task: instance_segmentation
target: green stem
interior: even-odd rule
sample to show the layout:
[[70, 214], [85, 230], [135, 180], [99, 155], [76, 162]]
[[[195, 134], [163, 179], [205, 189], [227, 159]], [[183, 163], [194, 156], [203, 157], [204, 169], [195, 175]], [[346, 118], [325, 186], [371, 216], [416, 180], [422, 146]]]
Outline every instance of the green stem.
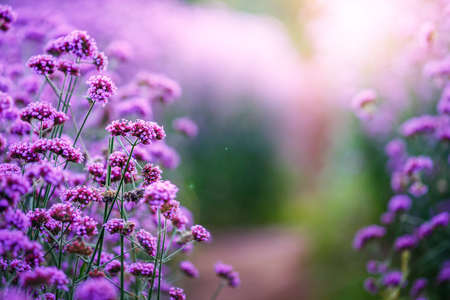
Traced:
[[121, 233], [120, 239], [121, 253], [120, 259], [121, 263], [120, 285], [120, 299], [123, 300], [124, 300], [124, 237]]
[[[154, 284], [156, 273], [156, 271], [158, 260], [160, 248], [161, 234], [161, 215], [159, 207], [157, 210], [158, 220], [157, 231], [158, 235], [157, 244], [157, 251], [155, 259], [154, 267], [154, 271], [150, 282], [150, 286], [148, 294], [148, 300], [151, 300], [153, 292]], [[161, 276], [161, 274], [158, 275]]]
[[164, 221], [164, 225], [163, 238], [162, 245], [160, 253], [159, 266], [158, 287], [158, 293], [157, 300], [160, 300], [160, 292], [161, 282], [162, 272], [163, 258], [165, 242], [167, 228], [167, 224], [166, 223], [167, 219], [165, 217]]
[[221, 291], [225, 285], [225, 283], [222, 279], [218, 286], [216, 290], [213, 295], [212, 294], [211, 300], [216, 300]]

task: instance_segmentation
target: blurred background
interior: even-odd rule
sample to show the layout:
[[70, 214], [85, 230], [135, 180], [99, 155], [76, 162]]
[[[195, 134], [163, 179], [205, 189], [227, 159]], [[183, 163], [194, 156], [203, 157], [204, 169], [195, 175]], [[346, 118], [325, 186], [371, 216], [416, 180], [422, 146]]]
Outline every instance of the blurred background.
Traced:
[[[422, 24], [437, 13], [433, 1], [405, 0], [199, 0], [195, 1], [155, 0], [75, 0], [71, 1], [40, 1], [39, 12], [51, 18], [64, 18], [76, 28], [89, 31], [102, 49], [114, 42], [128, 43], [130, 52], [123, 71], [131, 75], [142, 69], [161, 72], [177, 80], [183, 88], [183, 98], [158, 116], [168, 128], [173, 118], [187, 115], [199, 125], [199, 135], [191, 140], [172, 135], [167, 143], [177, 149], [181, 159], [179, 167], [165, 174], [181, 188], [180, 200], [193, 210], [198, 222], [213, 230], [214, 242], [193, 254], [201, 273], [200, 280], [189, 282], [191, 299], [207, 299], [217, 285], [211, 265], [218, 260], [231, 264], [241, 273], [242, 285], [239, 289], [225, 291], [222, 299], [369, 299], [362, 287], [365, 258], [353, 252], [350, 246], [354, 233], [360, 226], [376, 221], [391, 193], [382, 144], [395, 133], [394, 127], [413, 112], [428, 105], [410, 107], [410, 99], [433, 99], [433, 89], [418, 82], [422, 75], [418, 65], [423, 55], [417, 35]], [[351, 111], [351, 98], [357, 91], [376, 85], [384, 101], [377, 116], [369, 126], [362, 127]], [[22, 13], [36, 13], [33, 1], [3, 1], [22, 8]]]

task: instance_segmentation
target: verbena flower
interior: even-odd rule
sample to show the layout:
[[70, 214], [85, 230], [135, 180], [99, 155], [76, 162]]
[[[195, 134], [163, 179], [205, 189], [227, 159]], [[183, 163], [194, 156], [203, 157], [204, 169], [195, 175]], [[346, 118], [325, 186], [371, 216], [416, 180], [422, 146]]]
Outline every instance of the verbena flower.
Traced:
[[179, 265], [180, 270], [187, 276], [190, 277], [195, 278], [199, 277], [199, 272], [198, 270], [192, 262], [188, 261], [181, 261]]
[[183, 289], [174, 287], [172, 287], [171, 289], [170, 287], [169, 294], [170, 300], [185, 300], [186, 298], [186, 296]]
[[388, 207], [389, 211], [395, 213], [404, 212], [410, 209], [411, 205], [411, 199], [406, 195], [396, 195], [391, 198], [389, 202]]
[[93, 63], [98, 71], [105, 71], [108, 65], [108, 59], [104, 52], [99, 52], [93, 56]]
[[415, 248], [417, 244], [417, 239], [415, 236], [411, 235], [405, 235], [397, 238], [395, 242], [395, 250], [399, 252], [402, 251], [410, 249]]
[[79, 186], [65, 191], [63, 196], [63, 200], [71, 202], [80, 204], [82, 206], [88, 205], [89, 203], [94, 202], [99, 202], [103, 199], [101, 192], [97, 189], [91, 188], [87, 186]]
[[107, 104], [110, 98], [116, 94], [117, 88], [113, 81], [109, 77], [102, 75], [94, 75], [89, 78], [87, 82], [88, 86], [88, 96], [92, 101], [96, 102], [100, 102], [104, 104]]
[[58, 70], [67, 75], [73, 76], [77, 77], [80, 76], [80, 67], [73, 62], [68, 60], [59, 60], [56, 65], [57, 69]]
[[110, 219], [104, 226], [106, 231], [107, 231], [112, 234], [118, 233], [125, 236], [129, 235], [133, 232], [135, 227], [135, 223], [130, 221], [126, 221], [122, 219]]
[[136, 233], [136, 238], [141, 246], [143, 247], [150, 256], [156, 256], [157, 248], [157, 239], [150, 233], [142, 229]]
[[195, 137], [198, 133], [198, 126], [191, 119], [184, 117], [183, 118], [179, 118], [174, 120], [173, 123], [173, 128], [177, 131], [189, 137]]
[[91, 278], [80, 284], [77, 288], [75, 292], [75, 300], [90, 300], [94, 299], [99, 300], [117, 300], [117, 291], [115, 286], [106, 279], [102, 278]]
[[155, 267], [153, 263], [151, 263], [138, 262], [130, 265], [128, 270], [131, 274], [135, 276], [148, 277], [152, 277], [154, 272], [155, 272], [155, 276], [158, 276], [158, 271]]
[[151, 92], [151, 97], [164, 103], [168, 103], [172, 102], [177, 99], [181, 96], [181, 87], [176, 82], [169, 78], [165, 76], [160, 74], [148, 73], [139, 73], [137, 76], [137, 83], [142, 86], [149, 88]]
[[232, 266], [219, 262], [215, 264], [215, 271], [216, 275], [226, 280], [229, 286], [234, 287], [235, 287], [239, 286], [240, 282], [239, 273], [238, 273], [234, 271]]
[[148, 204], [153, 205], [160, 205], [165, 202], [167, 202], [171, 200], [175, 200], [178, 190], [176, 186], [169, 181], [157, 181], [145, 187], [144, 195], [144, 199]]
[[55, 62], [52, 56], [46, 55], [37, 55], [30, 58], [27, 63], [27, 66], [31, 68], [36, 74], [41, 75], [50, 75], [54, 73], [55, 69]]
[[353, 241], [353, 245], [354, 249], [359, 250], [363, 248], [369, 241], [382, 238], [386, 233], [386, 229], [382, 227], [377, 225], [371, 225], [369, 226], [361, 229], [357, 232]]
[[0, 5], [0, 30], [4, 31], [8, 31], [10, 28], [12, 23], [16, 20], [17, 16], [10, 6], [6, 5]]
[[145, 184], [148, 185], [161, 180], [161, 176], [162, 172], [160, 168], [157, 166], [150, 163], [144, 166], [142, 171], [142, 175], [144, 179]]
[[190, 230], [191, 230], [192, 236], [194, 240], [200, 242], [204, 242], [209, 240], [211, 236], [209, 232], [203, 226], [199, 225], [193, 225]]
[[419, 134], [429, 133], [433, 133], [435, 130], [437, 125], [437, 121], [435, 117], [434, 116], [424, 115], [425, 116], [416, 117], [409, 120], [405, 122], [402, 126], [401, 131], [404, 136], [408, 137]]
[[400, 285], [402, 281], [402, 273], [398, 271], [391, 271], [383, 276], [382, 281], [383, 285], [387, 287], [396, 287]]
[[39, 288], [42, 286], [53, 286], [58, 289], [65, 290], [69, 290], [67, 286], [69, 282], [65, 273], [55, 267], [38, 267], [25, 273], [20, 274], [20, 282], [22, 286], [27, 287], [34, 287]]

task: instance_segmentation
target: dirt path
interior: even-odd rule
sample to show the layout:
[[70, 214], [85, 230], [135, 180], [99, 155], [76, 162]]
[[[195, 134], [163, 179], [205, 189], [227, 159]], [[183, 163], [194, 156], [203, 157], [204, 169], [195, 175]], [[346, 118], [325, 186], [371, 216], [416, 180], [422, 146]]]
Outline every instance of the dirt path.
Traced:
[[307, 299], [307, 279], [302, 272], [302, 267], [305, 263], [306, 251], [305, 242], [300, 233], [286, 228], [267, 228], [263, 229], [239, 230], [220, 234], [216, 233], [212, 244], [197, 248], [191, 259], [200, 271], [200, 278], [195, 280], [185, 279], [189, 282], [183, 282], [182, 286], [190, 286], [187, 290], [189, 299], [202, 300], [209, 300], [217, 286], [218, 282], [213, 270], [213, 265], [219, 260], [225, 263], [232, 264], [240, 273], [242, 284], [238, 289], [225, 288], [218, 300], [244, 300], [262, 300]]

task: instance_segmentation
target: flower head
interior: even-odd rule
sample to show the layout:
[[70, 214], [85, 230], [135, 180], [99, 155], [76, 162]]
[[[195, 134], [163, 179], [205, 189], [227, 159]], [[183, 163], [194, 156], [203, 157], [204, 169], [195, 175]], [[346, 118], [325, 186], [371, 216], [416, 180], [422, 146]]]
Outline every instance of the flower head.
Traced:
[[94, 75], [89, 78], [87, 82], [88, 86], [88, 96], [92, 101], [97, 102], [102, 102], [103, 104], [107, 104], [110, 98], [116, 94], [117, 88], [116, 86], [109, 77], [102, 75]]
[[139, 243], [146, 251], [150, 256], [156, 256], [157, 248], [157, 239], [150, 233], [142, 229], [136, 233], [136, 237]]
[[170, 300], [185, 300], [186, 298], [186, 296], [183, 289], [174, 287], [171, 287], [169, 291], [169, 294]]
[[156, 273], [155, 276], [158, 276], [158, 271], [155, 267], [153, 263], [149, 263], [139, 262], [138, 263], [134, 263], [130, 265], [129, 269], [129, 272], [135, 276], [150, 277], [152, 277], [154, 272]]
[[180, 270], [187, 276], [190, 277], [195, 278], [199, 277], [199, 272], [198, 270], [192, 262], [188, 261], [181, 261], [179, 265]]
[[17, 16], [10, 6], [6, 5], [0, 5], [0, 30], [4, 31], [8, 31], [10, 28], [12, 23], [16, 20]]
[[192, 236], [195, 241], [202, 242], [208, 241], [210, 238], [210, 234], [203, 226], [199, 225], [193, 225], [191, 228]]
[[356, 234], [354, 239], [353, 244], [354, 249], [359, 250], [363, 248], [370, 240], [382, 238], [385, 234], [386, 232], [385, 228], [382, 227], [377, 225], [370, 225], [370, 226], [360, 229]]
[[78, 286], [75, 292], [75, 300], [90, 300], [94, 299], [99, 300], [117, 300], [117, 292], [115, 286], [106, 279], [96, 277], [98, 278], [91, 278], [87, 280]]
[[411, 206], [411, 199], [406, 195], [394, 195], [390, 200], [388, 205], [389, 211], [394, 213], [403, 212], [409, 210]]
[[400, 285], [402, 281], [402, 273], [398, 271], [393, 271], [388, 273], [383, 276], [382, 281], [383, 285], [387, 287], [396, 287]]
[[49, 75], [54, 73], [55, 69], [55, 62], [52, 56], [48, 55], [37, 55], [30, 58], [27, 63], [27, 66], [31, 68], [36, 74], [41, 75]]

